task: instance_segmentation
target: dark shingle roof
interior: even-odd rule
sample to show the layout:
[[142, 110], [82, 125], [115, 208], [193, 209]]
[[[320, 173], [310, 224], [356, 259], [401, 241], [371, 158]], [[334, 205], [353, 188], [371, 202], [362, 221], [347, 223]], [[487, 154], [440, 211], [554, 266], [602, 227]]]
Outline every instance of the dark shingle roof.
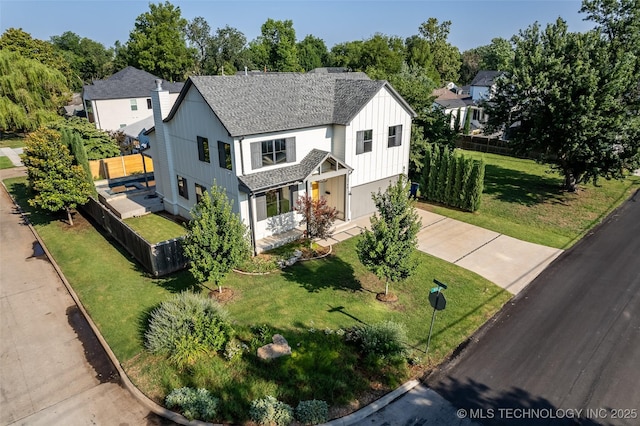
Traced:
[[238, 177], [242, 185], [252, 192], [264, 191], [272, 188], [303, 181], [326, 159], [331, 156], [336, 161], [346, 168], [350, 168], [334, 157], [328, 152], [316, 149], [313, 149], [300, 163], [291, 166], [268, 170]]
[[[155, 80], [159, 78], [147, 72], [128, 66], [104, 80], [94, 80], [92, 84], [83, 86], [85, 99], [95, 100], [114, 99], [150, 97], [151, 91], [156, 87]], [[172, 83], [163, 80], [163, 88], [172, 93], [179, 93], [185, 83]]]
[[494, 79], [503, 73], [502, 71], [492, 71], [484, 70], [478, 72], [471, 84], [471, 86], [490, 87], [494, 84]]
[[437, 99], [433, 102], [445, 108], [464, 108], [469, 105], [472, 105], [473, 103], [472, 99], [469, 97], [465, 98], [453, 99]]
[[[347, 125], [350, 121], [382, 87], [387, 86], [411, 114], [416, 115], [409, 106], [391, 87], [386, 81], [372, 81], [362, 73], [304, 74], [293, 73], [281, 73], [244, 76], [194, 76], [188, 80], [187, 85], [193, 85], [198, 90], [212, 110], [220, 120], [231, 136], [241, 136], [320, 126], [330, 124], [338, 124]], [[171, 120], [187, 91], [188, 86], [183, 92], [165, 121]]]

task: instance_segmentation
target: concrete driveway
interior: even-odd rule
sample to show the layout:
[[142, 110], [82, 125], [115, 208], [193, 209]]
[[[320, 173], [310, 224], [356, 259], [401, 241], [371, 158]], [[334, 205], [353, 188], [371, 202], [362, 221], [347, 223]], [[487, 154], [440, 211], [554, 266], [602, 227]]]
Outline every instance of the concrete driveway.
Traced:
[[[143, 407], [119, 383], [119, 376], [103, 349], [30, 230], [25, 224], [2, 186], [0, 193], [0, 425], [156, 425], [168, 423]], [[20, 174], [20, 170], [11, 169], [0, 174], [0, 180], [10, 174]]]

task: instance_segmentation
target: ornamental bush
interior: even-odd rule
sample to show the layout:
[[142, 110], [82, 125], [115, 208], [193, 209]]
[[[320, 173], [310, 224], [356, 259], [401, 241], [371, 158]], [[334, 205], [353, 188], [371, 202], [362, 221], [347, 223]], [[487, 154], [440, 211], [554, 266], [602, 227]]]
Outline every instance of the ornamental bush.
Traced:
[[267, 397], [252, 401], [250, 405], [249, 415], [251, 420], [261, 425], [270, 425], [285, 426], [290, 424], [294, 420], [292, 407], [285, 403], [279, 401], [272, 396], [265, 396]]
[[328, 405], [325, 401], [319, 400], [309, 400], [305, 401], [300, 401], [295, 411], [296, 417], [299, 422], [306, 425], [314, 425], [327, 422], [328, 418]]
[[166, 397], [165, 402], [166, 407], [170, 409], [177, 407], [181, 408], [183, 415], [190, 420], [197, 419], [207, 421], [211, 421], [216, 418], [219, 399], [211, 395], [209, 391], [203, 388], [195, 389], [187, 387], [175, 389]]
[[373, 355], [379, 357], [391, 357], [404, 354], [406, 350], [405, 342], [407, 341], [407, 335], [405, 325], [391, 321], [385, 321], [377, 324], [372, 324], [358, 325], [351, 329], [348, 335], [348, 340], [353, 341], [361, 350], [366, 355]]
[[234, 331], [228, 321], [228, 314], [215, 300], [196, 294], [188, 292], [183, 292], [164, 302], [152, 312], [148, 329], [145, 335], [145, 342], [147, 349], [153, 353], [168, 355], [170, 359], [180, 366], [193, 364], [201, 353], [209, 351], [220, 351], [234, 335]]

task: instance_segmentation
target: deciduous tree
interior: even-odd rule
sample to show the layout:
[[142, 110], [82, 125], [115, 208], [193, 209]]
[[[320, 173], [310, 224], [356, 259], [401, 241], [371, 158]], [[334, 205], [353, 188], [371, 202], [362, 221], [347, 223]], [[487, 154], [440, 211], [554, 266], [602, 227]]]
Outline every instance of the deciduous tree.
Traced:
[[331, 228], [338, 214], [337, 209], [328, 205], [326, 198], [322, 197], [315, 199], [308, 195], [297, 198], [295, 210], [304, 217], [300, 225], [306, 225], [306, 238], [310, 240], [316, 238], [325, 239], [331, 236]]
[[239, 216], [232, 209], [232, 205], [223, 189], [217, 186], [215, 180], [210, 190], [205, 192], [200, 201], [191, 210], [191, 220], [188, 225], [188, 233], [183, 244], [185, 255], [190, 261], [190, 271], [198, 283], [211, 282], [218, 286], [220, 294], [222, 291], [221, 282], [225, 275], [250, 255], [250, 248], [247, 236], [247, 231]]
[[427, 21], [423, 22], [419, 28], [419, 32], [429, 44], [430, 50], [433, 56], [433, 63], [440, 76], [442, 82], [455, 82], [459, 80], [459, 74], [461, 59], [459, 49], [448, 42], [448, 36], [450, 32], [451, 21], [444, 21], [440, 24], [436, 18], [429, 18]]
[[79, 165], [73, 165], [74, 159], [66, 145], [62, 142], [60, 133], [50, 129], [41, 128], [27, 136], [24, 152], [24, 162], [27, 170], [30, 186], [35, 195], [28, 201], [31, 205], [54, 212], [65, 210], [68, 218], [69, 224], [73, 226], [71, 211], [79, 205], [85, 204], [92, 193], [92, 189], [86, 178], [85, 170]]
[[635, 57], [632, 53], [622, 54], [610, 49], [607, 41], [594, 31], [583, 33], [569, 33], [565, 22], [559, 19], [542, 30], [536, 23], [513, 38], [515, 45], [515, 57], [513, 71], [497, 81], [497, 94], [487, 106], [490, 127], [510, 126], [510, 142], [519, 154], [537, 155], [539, 160], [549, 163], [564, 176], [565, 190], [575, 191], [578, 184], [596, 180], [601, 177], [618, 178], [623, 176], [626, 168], [637, 164], [640, 135], [639, 115], [631, 113], [627, 99], [629, 88], [638, 85], [638, 76], [635, 72]]
[[323, 40], [312, 35], [307, 35], [297, 46], [299, 62], [302, 68], [306, 71], [321, 67], [328, 66], [328, 50]]
[[417, 265], [415, 254], [417, 243], [417, 234], [420, 228], [420, 220], [414, 206], [415, 201], [409, 197], [410, 185], [406, 177], [402, 175], [396, 183], [389, 186], [384, 193], [378, 192], [371, 195], [378, 211], [371, 219], [371, 230], [365, 230], [357, 244], [357, 254], [363, 265], [380, 279], [385, 281], [385, 295], [388, 295], [389, 282], [396, 283], [407, 278], [414, 272]]
[[58, 36], [52, 36], [50, 39], [51, 43], [63, 53], [70, 65], [73, 71], [80, 81], [87, 83], [95, 79], [100, 79], [110, 75], [112, 71], [113, 49], [107, 49], [100, 43], [88, 38], [82, 37], [70, 31], [67, 31]]
[[251, 58], [254, 64], [266, 68], [271, 71], [290, 72], [294, 72], [302, 70], [298, 60], [295, 29], [293, 27], [293, 21], [289, 20], [280, 21], [269, 18], [261, 27], [261, 34], [255, 42], [262, 47], [260, 48], [265, 52], [262, 54], [258, 48], [254, 49], [256, 53], [261, 53]]

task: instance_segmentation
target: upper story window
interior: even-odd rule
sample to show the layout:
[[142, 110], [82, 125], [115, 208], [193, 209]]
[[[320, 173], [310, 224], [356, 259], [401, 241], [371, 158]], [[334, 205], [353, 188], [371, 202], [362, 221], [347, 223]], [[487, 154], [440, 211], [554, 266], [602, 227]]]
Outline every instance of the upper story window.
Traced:
[[358, 131], [356, 137], [356, 154], [360, 154], [372, 151], [373, 140], [372, 135], [372, 130], [364, 130], [362, 131]]
[[195, 188], [196, 202], [199, 203], [202, 198], [204, 194], [207, 190], [206, 187], [203, 186], [197, 183], [195, 184]]
[[228, 170], [232, 170], [231, 146], [230, 144], [222, 141], [218, 141], [218, 149], [219, 163], [220, 167]]
[[259, 142], [254, 142], [250, 144], [251, 154], [252, 169], [257, 169], [263, 167], [279, 164], [287, 163], [296, 161], [295, 146], [295, 138], [291, 137]]
[[149, 98], [146, 99], [147, 105], [147, 109], [152, 109], [152, 100]]
[[130, 105], [131, 111], [137, 111], [137, 99], [130, 99]]
[[402, 125], [398, 125], [394, 126], [390, 126], [388, 132], [388, 147], [392, 147], [401, 146], [402, 140]]
[[184, 198], [187, 199], [189, 198], [188, 193], [187, 179], [179, 175], [177, 175], [178, 190], [178, 194]]
[[209, 144], [208, 139], [200, 136], [197, 136], [198, 150], [198, 154], [199, 160], [205, 162], [209, 163], [210, 161], [210, 155]]

